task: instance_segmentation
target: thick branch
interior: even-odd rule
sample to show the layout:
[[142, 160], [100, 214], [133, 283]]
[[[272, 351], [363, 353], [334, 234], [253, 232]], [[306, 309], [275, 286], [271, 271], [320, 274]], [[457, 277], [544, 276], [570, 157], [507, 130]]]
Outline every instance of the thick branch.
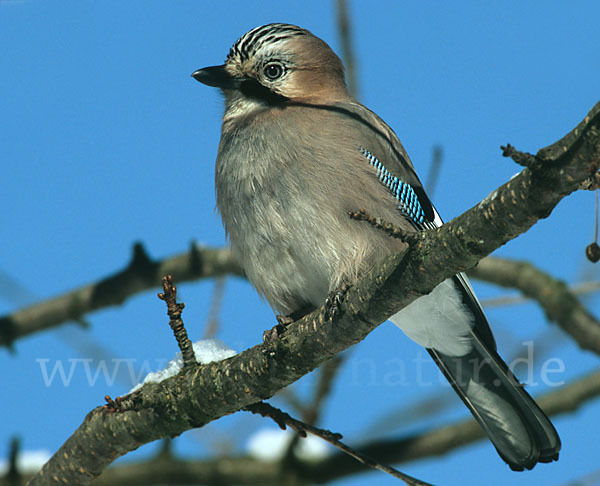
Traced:
[[600, 323], [579, 301], [564, 282], [556, 279], [527, 262], [496, 258], [486, 258], [468, 272], [470, 276], [494, 283], [501, 286], [520, 289], [523, 294], [536, 300], [543, 308], [549, 320], [557, 322], [564, 331], [571, 335], [581, 348], [600, 354]]
[[227, 249], [200, 247], [193, 245], [187, 253], [177, 255], [161, 261], [154, 261], [149, 258], [141, 244], [137, 243], [134, 247], [132, 260], [126, 268], [97, 282], [36, 304], [0, 318], [0, 345], [9, 346], [14, 340], [32, 333], [47, 329], [69, 321], [77, 320], [85, 314], [102, 308], [121, 304], [129, 297], [142, 291], [159, 287], [163, 276], [171, 273], [178, 283], [203, 278], [210, 278], [228, 274], [243, 276], [243, 270]]
[[[172, 484], [202, 484], [277, 485], [284, 484], [285, 477], [295, 479], [296, 484], [321, 484], [372, 470], [339, 453], [318, 462], [307, 463], [300, 460], [292, 464], [287, 464], [284, 471], [279, 462], [265, 462], [246, 456], [219, 458], [204, 461], [168, 459], [157, 458], [150, 461], [123, 464], [109, 469], [93, 484], [97, 486]], [[361, 446], [361, 450], [381, 460], [396, 464], [444, 454], [485, 438], [475, 420], [470, 419], [456, 422], [445, 427], [409, 437], [393, 440], [377, 441]], [[596, 372], [537, 398], [543, 409], [551, 416], [572, 412], [600, 395], [600, 372]], [[1, 480], [0, 486], [10, 486]]]

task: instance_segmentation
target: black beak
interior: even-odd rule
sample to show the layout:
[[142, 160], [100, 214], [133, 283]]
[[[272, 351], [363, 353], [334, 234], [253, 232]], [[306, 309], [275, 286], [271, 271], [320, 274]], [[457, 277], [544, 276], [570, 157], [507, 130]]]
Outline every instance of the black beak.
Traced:
[[200, 69], [192, 73], [192, 77], [198, 81], [209, 86], [216, 87], [223, 89], [234, 89], [239, 87], [241, 80], [233, 77], [226, 71], [224, 65], [219, 65]]

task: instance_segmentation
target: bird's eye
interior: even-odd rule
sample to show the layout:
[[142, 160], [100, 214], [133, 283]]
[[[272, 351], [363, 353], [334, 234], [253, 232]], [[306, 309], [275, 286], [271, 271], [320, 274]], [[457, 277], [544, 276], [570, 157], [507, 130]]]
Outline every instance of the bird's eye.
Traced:
[[263, 71], [266, 77], [270, 80], [275, 80], [281, 77], [284, 73], [284, 69], [282, 65], [278, 63], [270, 63], [265, 66]]

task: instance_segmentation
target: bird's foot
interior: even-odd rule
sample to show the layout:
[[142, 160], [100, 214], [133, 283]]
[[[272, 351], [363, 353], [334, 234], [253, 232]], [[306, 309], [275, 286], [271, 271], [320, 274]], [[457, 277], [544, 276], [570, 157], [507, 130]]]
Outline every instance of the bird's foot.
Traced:
[[263, 332], [263, 342], [267, 343], [275, 341], [284, 333], [286, 328], [292, 323], [314, 310], [315, 309], [311, 307], [306, 306], [288, 315], [283, 316], [281, 315], [276, 315], [277, 323], [274, 327]]
[[285, 316], [277, 315], [276, 318], [278, 322], [274, 327], [263, 332], [263, 342], [267, 343], [270, 342], [277, 341], [284, 331], [287, 326], [293, 322], [292, 316]]
[[344, 283], [335, 290], [329, 294], [325, 301], [324, 308], [325, 306], [325, 311], [324, 315], [325, 319], [331, 319], [332, 321], [336, 319], [340, 316], [341, 310], [341, 304], [350, 286], [348, 283]]

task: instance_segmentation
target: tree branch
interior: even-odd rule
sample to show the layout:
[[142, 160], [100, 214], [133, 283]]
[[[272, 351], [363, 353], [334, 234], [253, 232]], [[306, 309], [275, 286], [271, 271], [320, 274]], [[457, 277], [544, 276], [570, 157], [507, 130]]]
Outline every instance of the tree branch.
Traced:
[[[534, 299], [525, 295], [510, 294], [501, 296], [482, 299], [481, 300], [482, 305], [486, 308], [509, 306], [524, 304]], [[586, 294], [595, 293], [600, 291], [600, 281], [593, 281], [583, 281], [568, 287], [568, 291], [572, 293], [576, 297], [580, 295], [585, 296]], [[490, 259], [494, 257], [486, 257]]]
[[66, 483], [72, 485], [87, 484], [115, 459], [144, 444], [160, 438], [172, 437], [267, 398], [340, 352], [363, 339], [382, 322], [418, 297], [427, 293], [446, 278], [471, 267], [479, 260], [511, 239], [526, 231], [541, 218], [547, 217], [562, 198], [574, 191], [597, 172], [600, 161], [600, 102], [578, 127], [552, 146], [539, 151], [536, 157], [544, 163], [538, 168], [527, 168], [467, 212], [440, 228], [420, 234], [417, 242], [403, 254], [391, 255], [361, 278], [347, 293], [336, 323], [324, 320], [325, 311], [322, 307], [289, 326], [278, 341], [258, 345], [224, 361], [187, 367], [176, 376], [159, 383], [146, 385], [137, 392], [121, 398], [122, 409], [110, 414], [102, 406], [92, 410], [81, 425], [31, 481], [31, 485]]
[[155, 261], [150, 259], [141, 243], [135, 243], [132, 258], [126, 268], [99, 281], [25, 308], [0, 318], [0, 346], [9, 346], [17, 339], [32, 333], [48, 329], [69, 321], [77, 320], [87, 313], [106, 307], [120, 305], [129, 297], [142, 291], [159, 287], [163, 276], [170, 274], [179, 282], [215, 277], [228, 274], [243, 276], [243, 271], [228, 249], [201, 247], [193, 244], [188, 252], [176, 255], [167, 259]]
[[[338, 452], [318, 462], [308, 462], [298, 459], [293, 470], [281, 471], [281, 463], [261, 461], [247, 456], [222, 457], [206, 460], [184, 460], [156, 457], [149, 461], [123, 464], [106, 470], [93, 484], [97, 486], [117, 486], [121, 485], [136, 486], [149, 486], [155, 484], [198, 484], [281, 485], [284, 478], [294, 478], [299, 485], [303, 482], [321, 484], [359, 473], [364, 473], [372, 470]], [[480, 428], [473, 419], [456, 422], [447, 426], [420, 434], [393, 440], [378, 440], [361, 446], [363, 451], [379, 459], [395, 464], [441, 455], [478, 441], [485, 437]], [[574, 383], [563, 386], [536, 399], [548, 415], [554, 416], [575, 411], [589, 401], [600, 396], [600, 371], [578, 379]], [[10, 486], [5, 480], [0, 479], [0, 486]]]
[[548, 319], [555, 322], [578, 343], [580, 347], [594, 352], [600, 355], [600, 322], [589, 312], [585, 308], [564, 282], [558, 280], [527, 262], [488, 257], [480, 261], [478, 265], [469, 270], [469, 276], [487, 281], [505, 287], [517, 288], [526, 296], [536, 300], [544, 310]]

